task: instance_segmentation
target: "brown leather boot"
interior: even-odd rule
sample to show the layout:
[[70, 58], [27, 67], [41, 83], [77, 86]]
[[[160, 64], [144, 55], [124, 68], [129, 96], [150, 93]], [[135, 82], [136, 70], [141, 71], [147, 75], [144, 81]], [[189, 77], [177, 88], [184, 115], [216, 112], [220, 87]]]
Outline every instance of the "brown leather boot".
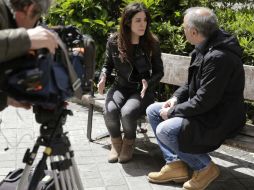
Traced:
[[125, 163], [132, 159], [134, 148], [135, 139], [128, 139], [124, 138], [123, 141], [123, 143], [119, 158], [118, 159], [119, 162], [121, 163]]
[[211, 162], [207, 167], [203, 169], [198, 171], [194, 171], [192, 178], [188, 181], [184, 183], [183, 188], [185, 190], [203, 190], [213, 181], [219, 176], [220, 172], [218, 166]]
[[122, 137], [114, 138], [111, 137], [111, 149], [108, 156], [108, 162], [110, 163], [114, 163], [118, 161], [118, 158], [120, 154], [122, 146]]
[[173, 181], [177, 183], [181, 183], [185, 182], [189, 179], [187, 165], [182, 161], [174, 161], [162, 167], [162, 169], [158, 172], [152, 172], [148, 174], [148, 178], [149, 182], [158, 183], [163, 183]]

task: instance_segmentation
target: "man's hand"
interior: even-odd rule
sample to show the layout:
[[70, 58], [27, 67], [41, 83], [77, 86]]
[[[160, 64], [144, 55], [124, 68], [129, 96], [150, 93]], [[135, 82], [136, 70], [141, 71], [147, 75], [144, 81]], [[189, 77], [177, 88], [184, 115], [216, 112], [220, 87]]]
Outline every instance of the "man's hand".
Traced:
[[106, 77], [104, 76], [102, 76], [98, 84], [97, 83], [98, 93], [102, 95], [103, 95], [105, 87], [106, 79]]
[[160, 116], [161, 116], [163, 120], [167, 120], [168, 118], [168, 112], [170, 108], [171, 107], [166, 107], [168, 108], [162, 108], [160, 111]]
[[146, 80], [144, 79], [142, 79], [142, 90], [140, 94], [141, 98], [144, 98], [146, 91], [148, 87], [148, 84]]
[[168, 119], [168, 113], [169, 109], [170, 109], [177, 104], [177, 97], [173, 97], [171, 98], [165, 102], [164, 102], [160, 111], [160, 116], [163, 117], [161, 118], [165, 120]]
[[8, 105], [19, 108], [30, 109], [31, 107], [31, 105], [27, 103], [22, 103], [15, 100], [9, 97], [7, 97], [7, 105]]
[[163, 103], [162, 108], [168, 108], [169, 107], [170, 108], [176, 105], [177, 101], [177, 98], [175, 97], [174, 97], [170, 98], [170, 99]]
[[31, 49], [36, 49], [47, 48], [50, 52], [50, 53], [54, 54], [55, 52], [55, 50], [58, 46], [57, 41], [56, 34], [40, 26], [37, 26], [37, 27], [30, 29], [27, 30], [27, 32], [31, 42]]

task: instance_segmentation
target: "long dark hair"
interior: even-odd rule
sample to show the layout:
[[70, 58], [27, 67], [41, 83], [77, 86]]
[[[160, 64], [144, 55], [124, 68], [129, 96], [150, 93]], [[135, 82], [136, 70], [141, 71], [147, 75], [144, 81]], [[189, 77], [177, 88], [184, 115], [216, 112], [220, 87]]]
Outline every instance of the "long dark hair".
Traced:
[[131, 22], [133, 17], [138, 13], [143, 11], [146, 15], [147, 24], [146, 29], [144, 35], [140, 37], [140, 41], [139, 44], [148, 56], [150, 55], [154, 46], [154, 45], [158, 40], [156, 36], [150, 31], [151, 17], [149, 12], [145, 5], [141, 3], [132, 3], [128, 5], [124, 8], [124, 9], [121, 16], [120, 28], [117, 36], [118, 36], [117, 40], [118, 48], [120, 54], [120, 58], [122, 62], [126, 61], [130, 61], [132, 60], [133, 52], [133, 47], [131, 43]]

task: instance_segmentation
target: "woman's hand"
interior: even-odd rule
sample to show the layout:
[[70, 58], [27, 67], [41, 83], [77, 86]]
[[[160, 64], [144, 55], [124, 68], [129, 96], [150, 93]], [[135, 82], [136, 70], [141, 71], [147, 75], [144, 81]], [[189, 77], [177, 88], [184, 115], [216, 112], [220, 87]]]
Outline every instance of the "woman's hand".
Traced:
[[106, 79], [103, 75], [101, 78], [101, 79], [97, 85], [98, 91], [99, 94], [103, 95], [105, 87]]
[[140, 94], [142, 99], [143, 98], [144, 98], [146, 91], [148, 87], [148, 84], [146, 80], [144, 79], [142, 79], [142, 90]]

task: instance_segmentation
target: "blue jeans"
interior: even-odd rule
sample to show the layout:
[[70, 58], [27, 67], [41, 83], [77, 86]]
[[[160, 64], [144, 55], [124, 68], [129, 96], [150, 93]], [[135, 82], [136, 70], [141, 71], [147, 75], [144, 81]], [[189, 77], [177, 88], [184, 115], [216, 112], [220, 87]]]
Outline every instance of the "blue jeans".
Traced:
[[149, 122], [154, 132], [160, 148], [166, 161], [166, 163], [169, 163], [180, 159], [181, 160], [188, 164], [193, 170], [199, 170], [205, 168], [211, 161], [211, 157], [207, 154], [196, 154], [184, 153], [179, 150], [178, 139], [178, 135], [181, 129], [182, 125], [183, 118], [179, 117], [175, 117], [170, 119], [164, 120], [160, 117], [160, 113], [159, 112], [161, 108], [163, 103], [154, 103], [147, 108], [146, 111]]

